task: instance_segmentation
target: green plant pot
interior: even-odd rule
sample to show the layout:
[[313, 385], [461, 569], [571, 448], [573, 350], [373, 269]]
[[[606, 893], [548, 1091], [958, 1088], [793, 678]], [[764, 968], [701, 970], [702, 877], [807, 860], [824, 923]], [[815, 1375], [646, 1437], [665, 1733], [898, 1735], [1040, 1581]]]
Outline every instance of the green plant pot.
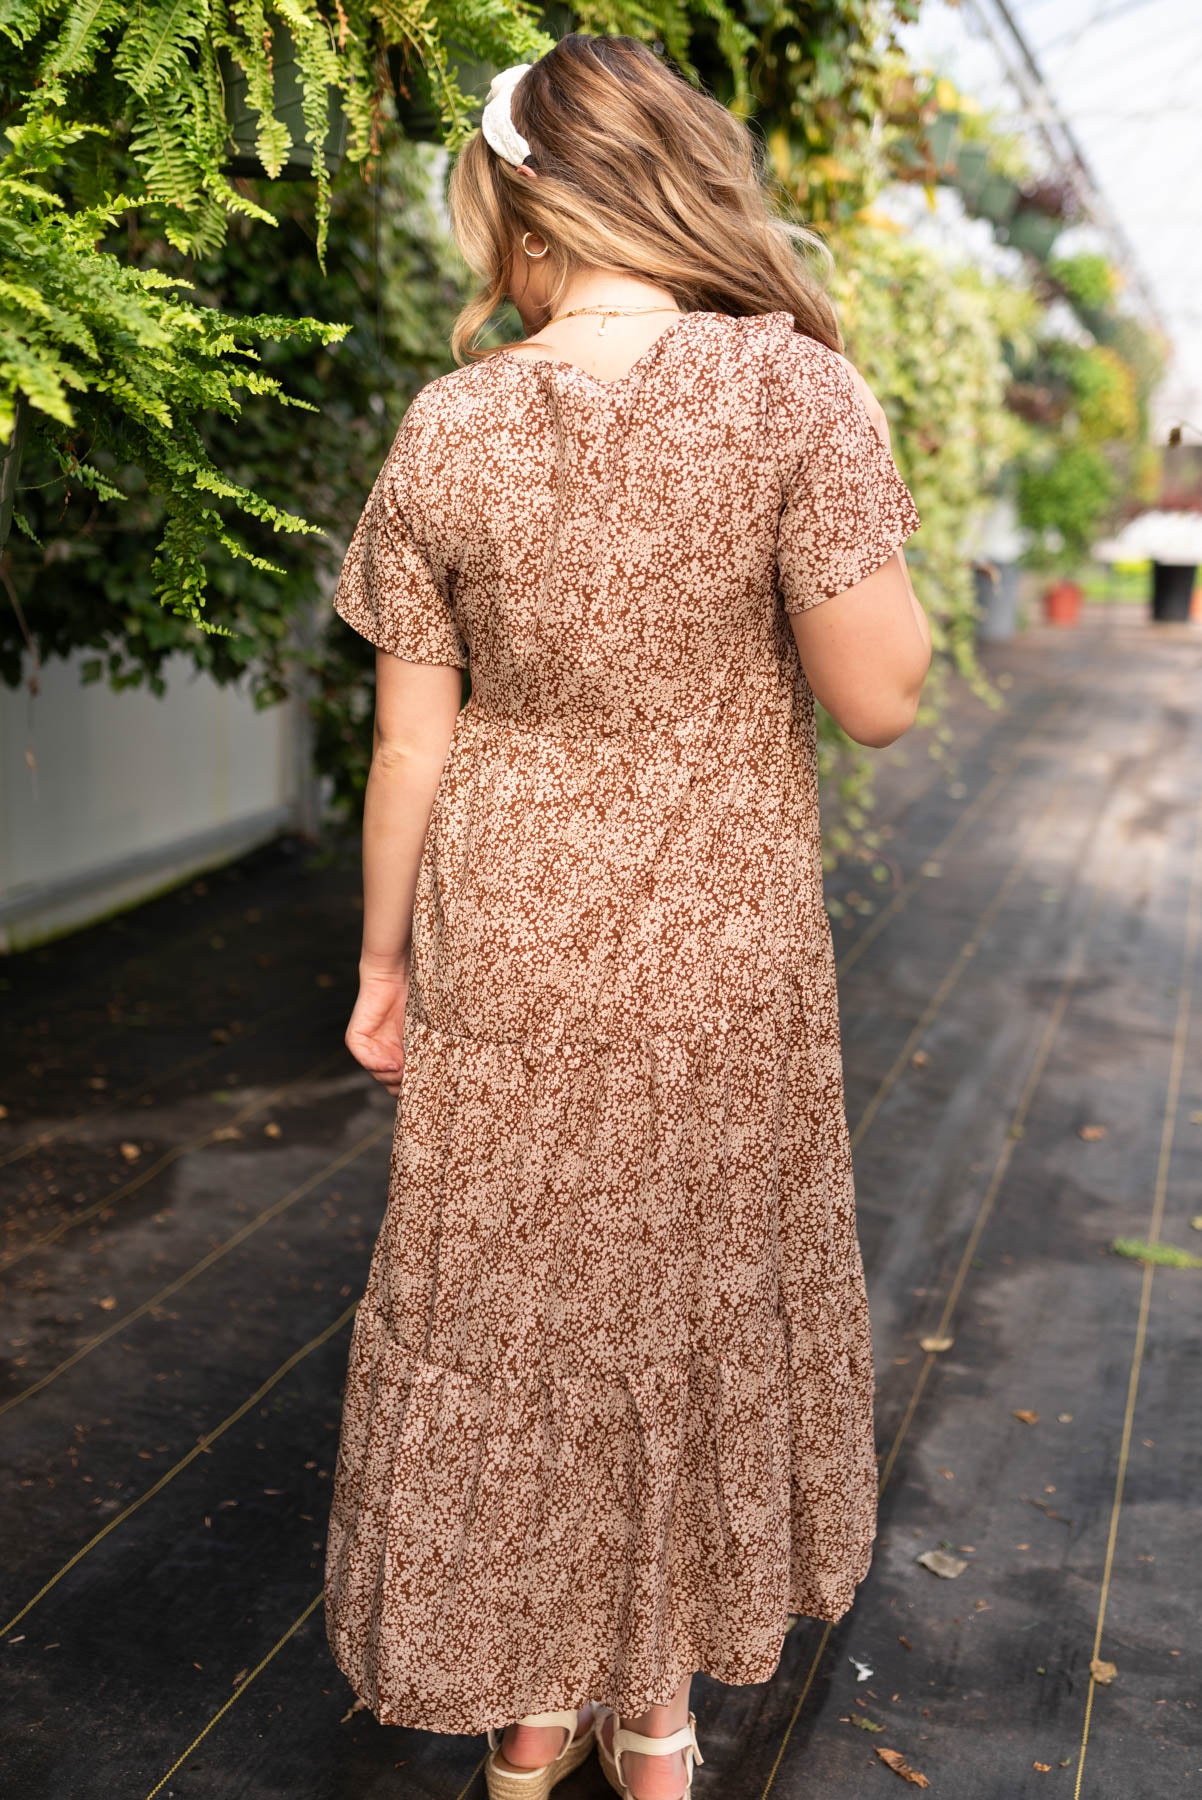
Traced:
[[996, 224], [1004, 224], [1014, 212], [1018, 199], [1018, 186], [1012, 181], [1003, 175], [991, 174], [976, 193], [974, 206], [977, 213]]
[[983, 185], [988, 175], [989, 163], [989, 147], [983, 143], [969, 140], [961, 142], [957, 150], [955, 160], [955, 183], [968, 195], [975, 195]]
[[1011, 245], [1030, 254], [1042, 263], [1047, 260], [1062, 226], [1061, 222], [1042, 213], [1031, 210], [1019, 210], [1010, 221], [1007, 236]]
[[959, 114], [952, 112], [939, 112], [926, 130], [925, 137], [926, 147], [931, 159], [941, 171], [952, 161], [952, 153], [959, 134]]
[[[273, 29], [273, 76], [274, 114], [288, 130], [292, 148], [275, 179], [298, 180], [313, 176], [314, 147], [306, 141], [303, 111], [303, 95], [293, 35], [284, 25]], [[232, 57], [222, 50], [218, 55], [226, 93], [226, 110], [231, 148], [223, 165], [227, 174], [268, 178], [257, 152], [259, 113], [248, 103], [246, 75]], [[336, 89], [329, 89], [329, 127], [324, 146], [325, 166], [333, 176], [345, 152], [348, 124]]]
[[[438, 143], [443, 141], [445, 130], [431, 83], [423, 64], [414, 61], [406, 62], [400, 52], [390, 52], [389, 61], [397, 118], [405, 137], [412, 141]], [[497, 69], [497, 65], [465, 59], [452, 62], [451, 71], [465, 96], [477, 96], [481, 102]]]

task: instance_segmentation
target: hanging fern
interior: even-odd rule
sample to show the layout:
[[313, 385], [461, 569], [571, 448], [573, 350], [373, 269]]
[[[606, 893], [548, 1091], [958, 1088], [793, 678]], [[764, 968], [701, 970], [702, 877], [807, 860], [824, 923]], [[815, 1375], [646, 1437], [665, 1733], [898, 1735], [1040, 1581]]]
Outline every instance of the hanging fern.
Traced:
[[279, 509], [219, 471], [204, 448], [197, 421], [215, 413], [237, 416], [243, 394], [267, 395], [290, 405], [278, 382], [255, 367], [258, 344], [273, 340], [336, 343], [346, 328], [306, 319], [242, 318], [191, 304], [180, 292], [187, 284], [160, 271], [136, 269], [97, 247], [97, 241], [133, 203], [127, 196], [73, 212], [43, 183], [70, 147], [88, 134], [86, 126], [53, 124], [43, 117], [11, 132], [9, 153], [0, 161], [0, 442], [10, 439], [20, 404], [29, 416], [35, 447], [48, 452], [64, 475], [107, 502], [125, 497], [114, 470], [137, 467], [164, 505], [165, 525], [155, 563], [156, 590], [162, 603], [204, 630], [222, 630], [205, 621], [206, 552], [212, 543], [264, 570], [272, 565], [247, 550], [228, 523], [231, 510], [287, 533], [316, 530], [298, 515]]
[[[265, 175], [276, 176], [287, 162], [293, 139], [278, 113], [277, 68], [280, 45], [291, 44], [300, 91], [303, 141], [311, 154], [319, 258], [325, 254], [330, 175], [326, 150], [332, 104], [346, 117], [348, 158], [362, 165], [377, 151], [386, 48], [396, 48], [422, 69], [442, 121], [445, 143], [455, 151], [477, 124], [480, 94], [464, 92], [458, 73], [461, 58], [486, 67], [536, 59], [554, 44], [528, 0], [451, 0], [433, 9], [426, 0], [148, 0], [128, 10], [121, 0], [0, 0], [0, 39], [31, 55], [26, 116], [56, 111], [111, 127], [120, 118], [146, 195], [162, 208], [169, 240], [182, 250], [206, 252], [220, 243], [230, 213], [246, 209], [224, 172], [230, 149], [227, 80], [237, 76], [258, 119], [256, 150]], [[750, 100], [746, 64], [757, 37], [724, 0], [600, 0], [578, 12], [580, 27], [658, 39], [681, 68], [688, 72], [691, 30], [704, 20], [725, 62], [738, 107]]]

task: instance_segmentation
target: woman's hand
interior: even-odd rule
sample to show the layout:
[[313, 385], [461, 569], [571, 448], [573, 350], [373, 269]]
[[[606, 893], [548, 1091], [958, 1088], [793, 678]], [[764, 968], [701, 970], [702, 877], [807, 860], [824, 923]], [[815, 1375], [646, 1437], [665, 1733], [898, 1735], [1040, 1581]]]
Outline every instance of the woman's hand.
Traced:
[[400, 1095], [403, 1070], [403, 1023], [409, 985], [409, 971], [406, 967], [385, 973], [361, 971], [359, 994], [345, 1034], [345, 1042], [355, 1060], [386, 1088], [394, 1098]]

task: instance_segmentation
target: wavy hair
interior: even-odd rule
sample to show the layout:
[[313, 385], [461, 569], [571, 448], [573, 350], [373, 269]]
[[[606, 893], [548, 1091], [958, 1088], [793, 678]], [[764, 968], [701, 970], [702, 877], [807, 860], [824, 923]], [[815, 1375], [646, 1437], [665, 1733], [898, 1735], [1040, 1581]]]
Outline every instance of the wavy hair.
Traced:
[[758, 137], [714, 97], [694, 87], [636, 38], [575, 33], [565, 35], [525, 73], [511, 95], [513, 121], [532, 147], [528, 162], [540, 179], [531, 181], [494, 153], [478, 130], [465, 144], [451, 171], [447, 198], [454, 238], [480, 285], [454, 321], [450, 345], [457, 364], [482, 359], [500, 346], [479, 347], [475, 341], [506, 298], [512, 257], [527, 230], [546, 240], [552, 312], [574, 271], [593, 265], [655, 282], [671, 292], [682, 309], [715, 311], [735, 316], [790, 311], [797, 330], [838, 351], [844, 346], [835, 311], [812, 267], [816, 261], [829, 274], [833, 258], [818, 234], [774, 214]]

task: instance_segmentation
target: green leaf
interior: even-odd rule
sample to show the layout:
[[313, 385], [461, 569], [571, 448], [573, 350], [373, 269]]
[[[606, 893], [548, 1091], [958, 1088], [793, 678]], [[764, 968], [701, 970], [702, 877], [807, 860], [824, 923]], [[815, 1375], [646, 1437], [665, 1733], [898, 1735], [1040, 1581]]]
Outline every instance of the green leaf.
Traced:
[[1120, 1238], [1113, 1241], [1109, 1247], [1114, 1254], [1151, 1265], [1185, 1269], [1202, 1268], [1202, 1257], [1170, 1245], [1150, 1243], [1133, 1239]]

